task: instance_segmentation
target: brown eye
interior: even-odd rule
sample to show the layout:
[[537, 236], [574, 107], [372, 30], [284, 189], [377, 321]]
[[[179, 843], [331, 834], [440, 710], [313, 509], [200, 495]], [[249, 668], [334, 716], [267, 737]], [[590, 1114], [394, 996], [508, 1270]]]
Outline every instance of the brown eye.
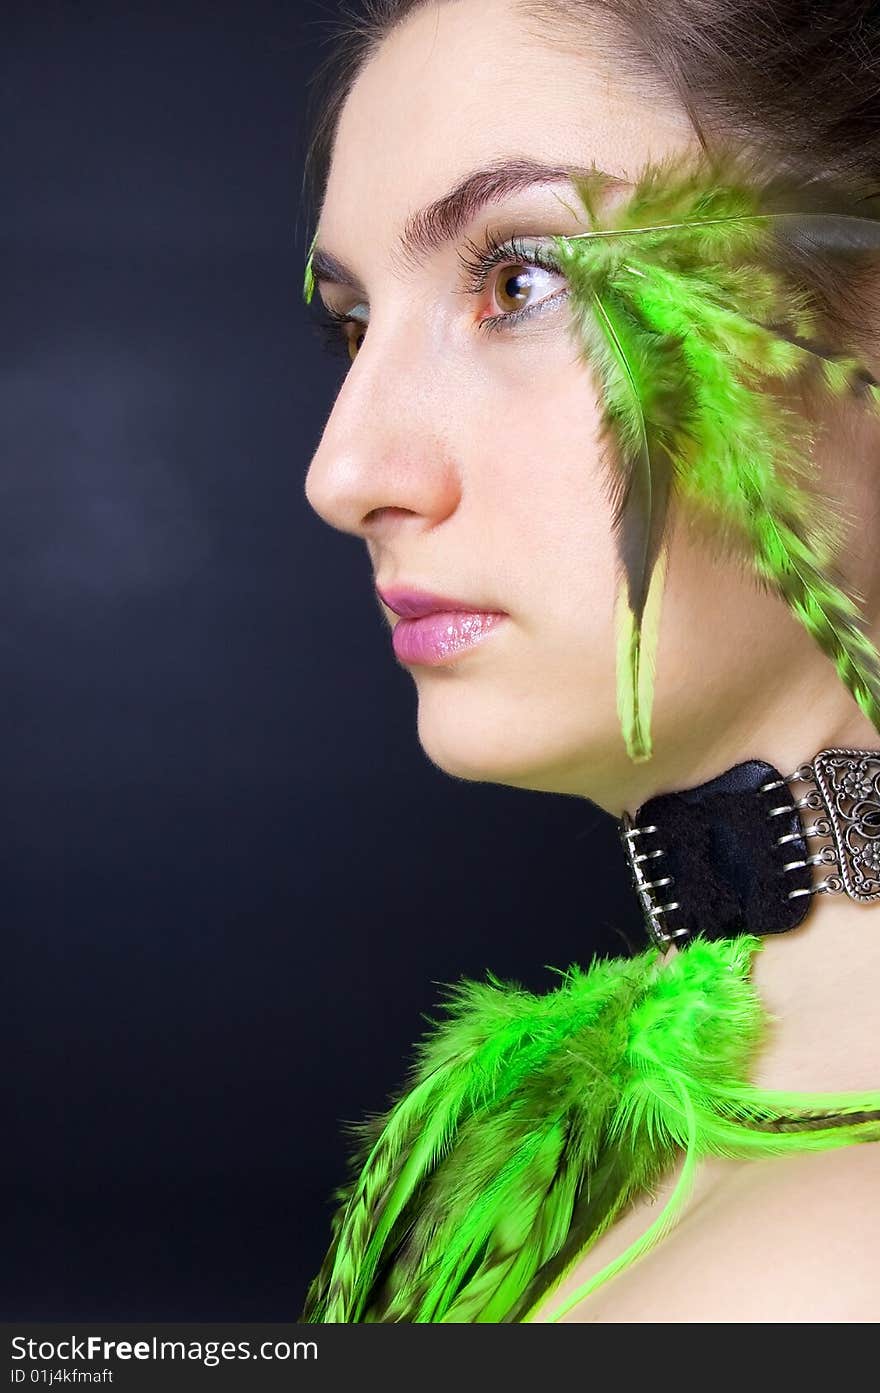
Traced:
[[314, 326], [319, 335], [324, 339], [326, 347], [335, 355], [347, 357], [350, 363], [354, 361], [360, 350], [361, 343], [366, 333], [367, 325], [360, 319], [350, 314], [343, 314], [336, 311], [330, 306], [323, 305], [323, 317]]
[[[492, 301], [502, 307], [500, 312], [480, 319], [476, 327], [482, 332], [494, 332], [517, 325], [526, 319], [553, 307], [569, 294], [564, 275], [557, 261], [538, 245], [532, 246], [516, 236], [499, 243], [492, 234], [487, 234], [486, 244], [466, 242], [470, 254], [458, 256], [464, 271], [464, 294], [482, 295], [490, 285]], [[548, 288], [551, 293], [529, 299], [530, 292], [542, 285], [541, 277], [549, 277]], [[554, 281], [559, 288], [553, 292]]]
[[529, 293], [533, 287], [532, 270], [522, 266], [518, 267], [504, 266], [498, 279], [495, 295], [499, 305], [505, 313], [514, 313], [527, 303]]
[[358, 321], [349, 319], [343, 331], [347, 342], [349, 361], [354, 362], [359, 352], [366, 334], [366, 327]]

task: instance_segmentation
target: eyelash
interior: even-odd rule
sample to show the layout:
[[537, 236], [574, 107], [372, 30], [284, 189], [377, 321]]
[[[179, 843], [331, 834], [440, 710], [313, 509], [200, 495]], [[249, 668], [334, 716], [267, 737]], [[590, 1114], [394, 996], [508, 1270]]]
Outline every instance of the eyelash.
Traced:
[[[528, 267], [534, 266], [555, 274], [563, 274], [555, 259], [539, 247], [528, 247], [524, 240], [514, 235], [502, 242], [498, 240], [489, 232], [483, 245], [467, 241], [468, 255], [459, 255], [459, 261], [468, 278], [461, 293], [478, 294], [484, 289], [492, 269], [507, 262]], [[315, 327], [324, 338], [326, 345], [333, 353], [349, 357], [348, 336], [345, 332], [345, 325], [356, 323], [363, 331], [367, 326], [353, 316], [338, 312], [320, 302], [320, 317]], [[569, 293], [566, 288], [549, 295], [537, 303], [517, 311], [491, 316], [479, 322], [478, 329], [482, 332], [498, 332], [543, 311], [549, 305]]]

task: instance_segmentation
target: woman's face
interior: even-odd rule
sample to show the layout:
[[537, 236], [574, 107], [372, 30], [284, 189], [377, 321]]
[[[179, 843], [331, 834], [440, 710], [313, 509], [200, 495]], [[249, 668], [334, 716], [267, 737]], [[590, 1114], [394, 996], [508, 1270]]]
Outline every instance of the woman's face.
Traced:
[[[569, 181], [559, 175], [526, 182], [526, 164], [564, 170], [595, 165], [627, 181], [647, 159], [699, 146], [692, 126], [672, 96], [622, 77], [609, 48], [592, 47], [586, 28], [577, 52], [522, 15], [514, 0], [444, 0], [419, 8], [385, 42], [359, 75], [343, 110], [319, 224], [318, 245], [348, 268], [357, 284], [318, 282], [325, 305], [362, 323], [350, 329], [353, 357], [306, 477], [307, 501], [327, 523], [365, 540], [377, 587], [431, 591], [507, 617], [444, 662], [404, 661], [418, 689], [418, 738], [431, 761], [459, 778], [586, 796], [616, 815], [660, 789], [698, 782], [748, 754], [761, 755], [761, 733], [791, 726], [792, 682], [809, 682], [808, 700], [854, 707], [829, 662], [779, 599], [761, 590], [741, 564], [702, 545], [684, 517], [675, 515], [657, 655], [652, 761], [634, 766], [626, 754], [617, 716], [613, 608], [618, 576], [597, 390], [572, 338], [563, 277], [513, 257], [490, 269], [483, 289], [473, 288], [460, 262], [488, 231], [529, 241], [583, 230], [587, 222]], [[494, 196], [484, 206], [474, 197], [450, 219], [445, 197], [478, 171], [518, 162], [519, 188], [499, 174], [476, 185]], [[401, 252], [402, 234], [438, 245]], [[812, 752], [798, 741], [792, 768]], [[520, 322], [489, 319], [529, 309]], [[390, 628], [399, 617], [383, 604]]]

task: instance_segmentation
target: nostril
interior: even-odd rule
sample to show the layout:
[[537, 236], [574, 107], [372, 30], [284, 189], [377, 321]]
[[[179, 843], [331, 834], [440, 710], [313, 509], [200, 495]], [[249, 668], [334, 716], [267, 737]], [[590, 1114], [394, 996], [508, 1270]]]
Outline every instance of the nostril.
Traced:
[[372, 523], [399, 515], [408, 516], [414, 515], [412, 510], [400, 507], [392, 506], [374, 508], [364, 516], [364, 523]]

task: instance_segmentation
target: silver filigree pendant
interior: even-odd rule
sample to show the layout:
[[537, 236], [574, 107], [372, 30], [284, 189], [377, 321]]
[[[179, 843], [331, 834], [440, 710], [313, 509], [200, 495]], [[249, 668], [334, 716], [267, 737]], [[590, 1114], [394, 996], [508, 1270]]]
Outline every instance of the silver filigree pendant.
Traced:
[[866, 901], [880, 899], [880, 752], [843, 748], [832, 748], [821, 751], [812, 761], [816, 785], [824, 802], [836, 848], [839, 871], [846, 893], [855, 900]]

